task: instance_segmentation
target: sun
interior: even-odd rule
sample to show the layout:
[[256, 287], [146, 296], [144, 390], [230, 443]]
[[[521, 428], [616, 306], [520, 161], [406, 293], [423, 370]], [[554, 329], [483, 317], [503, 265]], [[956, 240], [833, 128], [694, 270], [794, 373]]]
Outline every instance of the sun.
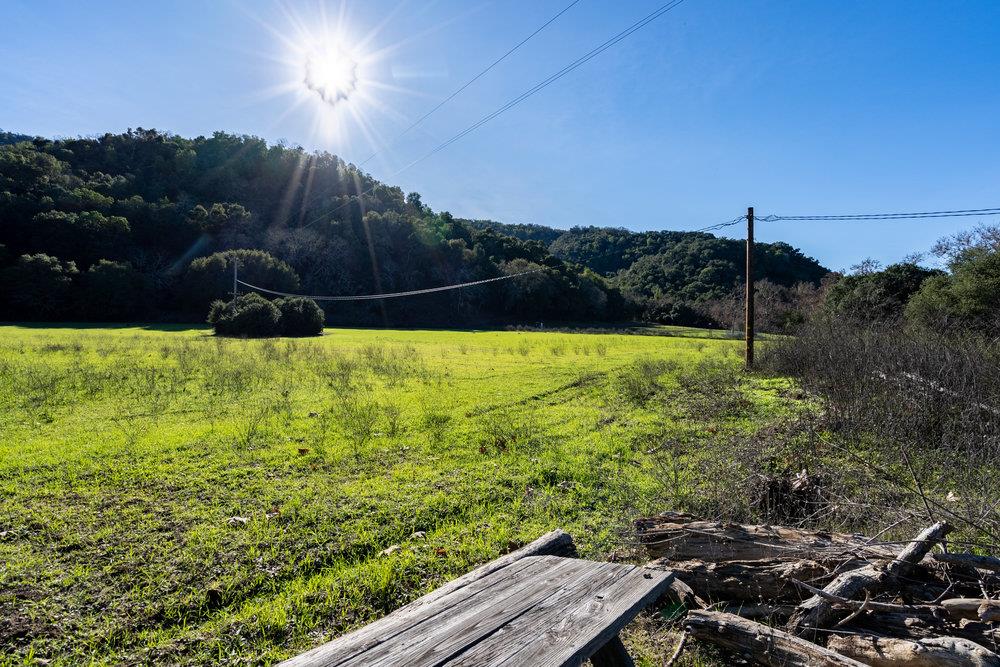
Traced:
[[358, 70], [359, 64], [357, 60], [337, 44], [321, 49], [307, 52], [304, 57], [302, 82], [306, 89], [318, 95], [321, 100], [333, 106], [348, 100], [357, 90], [359, 82]]
[[[387, 141], [379, 128], [405, 126], [411, 120], [400, 106], [406, 103], [402, 96], [420, 96], [419, 92], [401, 85], [396, 76], [394, 61], [409, 41], [386, 41], [383, 32], [389, 20], [403, 4], [404, 0], [379, 23], [367, 29], [349, 20], [347, 0], [341, 0], [339, 14], [328, 14], [326, 10], [335, 3], [320, 2], [313, 12], [306, 9], [294, 10], [279, 3], [280, 16], [258, 16], [247, 9], [247, 15], [270, 33], [274, 40], [269, 48], [260, 53], [273, 64], [269, 73], [272, 83], [251, 97], [254, 101], [282, 98], [288, 103], [283, 110], [272, 117], [272, 126], [276, 128], [289, 121], [311, 123], [308, 141], [349, 156], [374, 155]], [[386, 154], [380, 159], [387, 160], [393, 156]]]

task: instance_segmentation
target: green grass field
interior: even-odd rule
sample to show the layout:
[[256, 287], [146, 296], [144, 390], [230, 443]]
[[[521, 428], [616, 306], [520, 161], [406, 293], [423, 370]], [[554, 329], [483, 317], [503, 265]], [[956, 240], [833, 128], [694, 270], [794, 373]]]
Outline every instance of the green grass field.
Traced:
[[[205, 329], [0, 327], [0, 651], [2, 664], [210, 663], [251, 664], [274, 662], [364, 624], [474, 567], [557, 526], [572, 532], [584, 557], [642, 559], [627, 538], [632, 518], [673, 507], [689, 495], [679, 443], [690, 446], [724, 432], [738, 434], [789, 410], [784, 382], [745, 377], [740, 371], [739, 343], [699, 330], [663, 331], [673, 336], [447, 331], [330, 330], [318, 339], [244, 341], [216, 339]], [[636, 634], [630, 640], [641, 655], [657, 653]]]

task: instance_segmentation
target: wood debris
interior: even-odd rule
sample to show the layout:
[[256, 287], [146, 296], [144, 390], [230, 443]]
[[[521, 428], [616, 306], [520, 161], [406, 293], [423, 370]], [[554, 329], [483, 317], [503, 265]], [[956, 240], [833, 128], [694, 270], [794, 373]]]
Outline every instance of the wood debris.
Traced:
[[789, 526], [747, 525], [699, 520], [687, 514], [667, 513], [636, 521], [637, 537], [652, 559], [650, 566], [672, 571], [693, 593], [687, 596], [686, 632], [694, 639], [715, 643], [757, 665], [866, 665], [916, 667], [927, 665], [1000, 667], [1000, 558], [990, 555], [946, 552], [947, 537], [952, 528], [942, 521], [901, 542], [880, 541], [863, 536], [808, 530]]

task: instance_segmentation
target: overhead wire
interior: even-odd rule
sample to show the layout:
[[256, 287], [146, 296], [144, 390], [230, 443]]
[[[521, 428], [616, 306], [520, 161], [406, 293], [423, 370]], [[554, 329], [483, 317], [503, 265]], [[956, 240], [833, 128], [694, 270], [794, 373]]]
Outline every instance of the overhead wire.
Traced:
[[534, 269], [529, 271], [486, 279], [417, 290], [413, 290], [401, 292], [360, 295], [309, 295], [290, 293], [274, 290], [255, 285], [239, 279], [235, 282], [244, 286], [264, 293], [286, 297], [299, 297], [311, 299], [315, 301], [358, 301], [377, 300], [413, 296], [452, 290], [501, 281], [536, 273], [544, 269]]
[[449, 146], [536, 93], [542, 90], [620, 42], [632, 34], [682, 3], [685, 0], [672, 0], [598, 46], [563, 68], [511, 100], [493, 112], [487, 115], [403, 168], [403, 170], [410, 168]]
[[[431, 157], [515, 106], [568, 74], [612, 47], [666, 13], [683, 3], [686, 0], [671, 0], [620, 32], [571, 63], [525, 91], [497, 109], [437, 146], [428, 152], [390, 175], [387, 179], [393, 178]], [[348, 201], [300, 226], [300, 228], [306, 228], [326, 218], [349, 205], [352, 201]], [[356, 196], [360, 198], [374, 191], [379, 185], [374, 185]]]
[[364, 160], [357, 164], [360, 168], [384, 150], [394, 145], [403, 137], [482, 77], [554, 22], [573, 7], [581, 1], [574, 0], [549, 19], [530, 34], [449, 95], [435, 106], [413, 122], [388, 143], [376, 150]]
[[746, 219], [747, 215], [743, 215], [729, 221], [723, 222], [693, 230], [690, 230], [691, 233], [713, 231], [735, 225]]
[[961, 217], [1000, 215], [1000, 207], [991, 207], [991, 208], [914, 212], [880, 213], [835, 215], [771, 215], [755, 217], [756, 220], [765, 222], [784, 221], [852, 221], [881, 220], [894, 220]]

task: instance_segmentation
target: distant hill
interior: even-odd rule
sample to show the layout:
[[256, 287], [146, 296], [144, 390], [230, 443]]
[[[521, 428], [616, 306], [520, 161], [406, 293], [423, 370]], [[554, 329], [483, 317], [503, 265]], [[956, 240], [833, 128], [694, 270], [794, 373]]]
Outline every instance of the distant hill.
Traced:
[[524, 223], [520, 224], [514, 223], [503, 223], [490, 220], [467, 220], [466, 222], [472, 226], [481, 229], [487, 229], [525, 241], [538, 241], [547, 246], [564, 234], [564, 230], [560, 230], [538, 224]]
[[[557, 258], [586, 267], [604, 276], [636, 300], [663, 298], [694, 304], [728, 295], [744, 278], [745, 242], [718, 237], [703, 232], [663, 231], [634, 232], [623, 228], [575, 227], [569, 230], [559, 230], [535, 224], [510, 225], [496, 222], [470, 221], [473, 225], [482, 226], [522, 238], [528, 238], [546, 243], [549, 251]], [[791, 287], [799, 283], [818, 285], [829, 270], [787, 243], [755, 243], [757, 280], [765, 279], [784, 287]]]
[[34, 138], [28, 135], [8, 132], [0, 130], [0, 145], [5, 145], [17, 143], [25, 141], [29, 141]]

